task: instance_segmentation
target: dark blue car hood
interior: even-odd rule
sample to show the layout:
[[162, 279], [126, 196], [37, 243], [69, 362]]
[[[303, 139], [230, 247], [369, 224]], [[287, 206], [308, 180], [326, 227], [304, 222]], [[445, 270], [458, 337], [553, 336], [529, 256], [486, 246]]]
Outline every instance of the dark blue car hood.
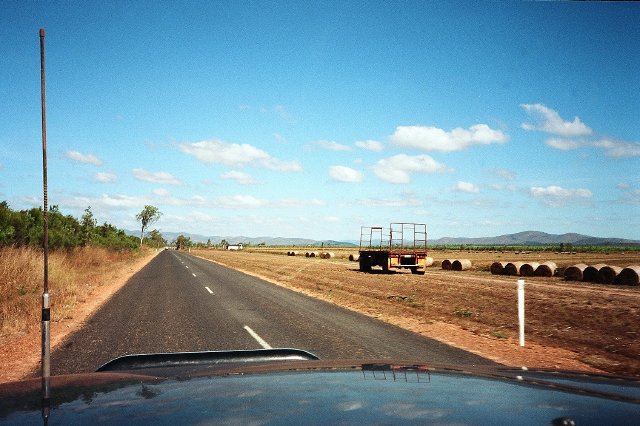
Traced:
[[[227, 366], [186, 376], [162, 377], [150, 374], [106, 373], [54, 377], [51, 381], [51, 401], [45, 417], [48, 424], [158, 424], [337, 424], [420, 424], [431, 423], [464, 424], [569, 424], [634, 424], [640, 416], [640, 386], [638, 381], [608, 376], [500, 369], [454, 368], [407, 363], [333, 363], [318, 361], [293, 362], [247, 366]], [[40, 379], [30, 381], [0, 385], [0, 424], [43, 424]]]

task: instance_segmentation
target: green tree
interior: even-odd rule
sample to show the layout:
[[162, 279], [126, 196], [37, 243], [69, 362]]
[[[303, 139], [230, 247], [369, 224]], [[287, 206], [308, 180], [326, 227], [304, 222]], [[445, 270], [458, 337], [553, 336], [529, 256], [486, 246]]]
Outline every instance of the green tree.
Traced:
[[141, 224], [140, 246], [142, 246], [143, 239], [145, 230], [152, 224], [156, 222], [161, 217], [161, 213], [157, 207], [149, 205], [145, 205], [144, 209], [140, 213], [136, 215], [136, 218]]
[[148, 235], [147, 239], [151, 242], [154, 247], [158, 248], [166, 245], [166, 241], [163, 237], [159, 230], [155, 229], [154, 228]]
[[0, 203], [0, 246], [9, 246], [14, 244], [15, 236], [15, 230], [13, 222], [14, 218], [14, 214], [9, 205], [5, 200]]
[[90, 206], [85, 209], [85, 210], [80, 223], [80, 241], [82, 246], [86, 246], [91, 244], [93, 242], [97, 221], [94, 217]]
[[177, 237], [176, 242], [176, 249], [179, 250], [187, 248], [191, 246], [191, 242], [190, 238], [186, 237], [182, 234]]

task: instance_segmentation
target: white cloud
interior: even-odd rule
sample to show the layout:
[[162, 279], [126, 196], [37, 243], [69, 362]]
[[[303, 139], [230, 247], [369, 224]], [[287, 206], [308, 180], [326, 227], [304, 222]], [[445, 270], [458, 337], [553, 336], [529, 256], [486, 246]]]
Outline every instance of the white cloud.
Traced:
[[518, 187], [516, 185], [512, 184], [493, 184], [489, 186], [491, 189], [499, 191], [508, 191], [513, 192], [518, 191]]
[[550, 147], [555, 149], [567, 151], [565, 150], [571, 150], [576, 149], [584, 145], [583, 143], [577, 140], [566, 139], [558, 138], [550, 138], [545, 141], [545, 144]]
[[494, 143], [504, 143], [508, 140], [508, 136], [501, 131], [492, 129], [487, 124], [475, 124], [468, 129], [456, 128], [448, 132], [440, 128], [428, 126], [398, 126], [390, 139], [395, 145], [431, 151], [449, 152], [462, 150], [474, 145], [486, 145]]
[[282, 199], [269, 202], [269, 207], [280, 208], [288, 208], [321, 207], [327, 205], [324, 201], [317, 199]]
[[95, 204], [101, 205], [106, 207], [119, 208], [137, 208], [145, 205], [146, 199], [139, 197], [133, 197], [125, 195], [120, 194], [114, 195], [103, 194], [99, 199], [97, 199]]
[[196, 207], [197, 206], [203, 206], [208, 204], [206, 199], [202, 196], [196, 195], [187, 198], [179, 197], [172, 197], [167, 193], [160, 202], [165, 205], [169, 205], [181, 207], [184, 206]]
[[406, 198], [370, 198], [359, 200], [358, 203], [366, 207], [416, 207], [424, 205], [420, 200], [414, 197], [410, 196]]
[[155, 183], [163, 184], [176, 185], [182, 185], [182, 182], [170, 174], [166, 172], [150, 172], [140, 168], [137, 168], [132, 171], [135, 178], [139, 180], [144, 181]]
[[228, 171], [230, 172], [223, 173], [220, 178], [229, 180], [233, 180], [242, 185], [247, 185], [255, 183], [255, 181], [252, 176], [246, 173], [238, 171]]
[[228, 143], [218, 140], [208, 140], [194, 143], [183, 143], [179, 144], [179, 149], [183, 152], [194, 157], [203, 162], [212, 164], [217, 163], [235, 167], [239, 167], [249, 165], [260, 166], [279, 171], [302, 171], [302, 166], [296, 161], [285, 161], [279, 160], [273, 157], [266, 152], [249, 144], [242, 144]]
[[329, 174], [333, 180], [340, 182], [352, 183], [361, 182], [363, 178], [363, 174], [358, 171], [348, 167], [342, 166], [331, 166], [329, 169]]
[[591, 146], [604, 149], [607, 156], [617, 158], [635, 157], [640, 156], [640, 143], [625, 142], [606, 138], [591, 142]]
[[454, 191], [470, 193], [479, 193], [480, 191], [479, 187], [473, 183], [461, 181], [458, 181], [454, 187], [453, 188]]
[[562, 136], [583, 136], [592, 134], [592, 129], [585, 125], [578, 117], [574, 117], [574, 121], [564, 121], [555, 110], [549, 108], [542, 104], [521, 104], [520, 106], [527, 112], [540, 117], [543, 121], [538, 124], [523, 123], [521, 127], [526, 130], [531, 131], [541, 131]]
[[266, 207], [268, 203], [267, 200], [257, 198], [253, 196], [249, 195], [235, 195], [233, 196], [229, 196], [221, 197], [217, 199], [216, 204], [224, 208], [231, 208], [238, 209], [255, 208]]
[[97, 172], [94, 177], [96, 181], [104, 183], [113, 183], [117, 181], [117, 177], [115, 174], [106, 172]]
[[634, 188], [631, 184], [625, 183], [620, 183], [616, 185], [617, 189], [621, 190], [622, 194], [622, 198], [621, 201], [626, 204], [640, 204], [640, 188]]
[[375, 174], [381, 179], [391, 183], [401, 184], [410, 183], [410, 179], [411, 173], [439, 173], [451, 170], [445, 165], [437, 162], [431, 157], [427, 155], [409, 156], [405, 154], [400, 154], [392, 157], [379, 160], [373, 168]]
[[369, 151], [378, 152], [383, 150], [383, 145], [381, 142], [374, 140], [366, 140], [362, 141], [357, 141], [353, 144], [357, 147], [361, 149], [367, 150]]
[[168, 197], [170, 194], [170, 192], [164, 188], [157, 188], [152, 191], [154, 194], [163, 197]]
[[314, 142], [319, 146], [324, 149], [335, 151], [350, 151], [351, 149], [350, 147], [336, 142], [335, 141], [325, 140], [321, 140]]
[[145, 197], [135, 197], [119, 194], [114, 195], [106, 194], [102, 194], [102, 196], [94, 197], [76, 196], [62, 199], [60, 204], [72, 208], [83, 209], [90, 205], [92, 208], [109, 210], [112, 209], [116, 210], [123, 209], [138, 208], [142, 209], [143, 205], [150, 204], [150, 200]]
[[557, 186], [548, 186], [546, 187], [530, 187], [529, 192], [530, 196], [541, 200], [542, 203], [550, 207], [561, 207], [573, 200], [584, 200], [592, 198], [592, 192], [587, 189], [568, 189]]
[[629, 204], [640, 204], [640, 189], [631, 189], [627, 191], [626, 191], [623, 198], [623, 202]]
[[91, 164], [97, 166], [102, 165], [102, 161], [94, 155], [90, 154], [83, 154], [77, 151], [71, 150], [65, 151], [65, 155], [68, 159], [85, 164]]
[[514, 180], [516, 176], [516, 173], [510, 170], [506, 169], [502, 169], [498, 168], [499, 169], [493, 169], [489, 171], [492, 174], [496, 177], [503, 180], [508, 181]]
[[616, 158], [623, 158], [640, 156], [640, 143], [634, 143], [621, 141], [610, 138], [603, 138], [596, 140], [572, 139], [552, 138], [545, 141], [546, 145], [553, 148], [566, 151], [586, 147], [598, 148], [604, 150], [606, 156]]
[[272, 200], [262, 199], [249, 195], [236, 195], [232, 196], [219, 197], [213, 205], [224, 208], [237, 209], [273, 208], [288, 208], [311, 207], [317, 207], [326, 205], [323, 201], [316, 199], [303, 200], [301, 199], [288, 199]]

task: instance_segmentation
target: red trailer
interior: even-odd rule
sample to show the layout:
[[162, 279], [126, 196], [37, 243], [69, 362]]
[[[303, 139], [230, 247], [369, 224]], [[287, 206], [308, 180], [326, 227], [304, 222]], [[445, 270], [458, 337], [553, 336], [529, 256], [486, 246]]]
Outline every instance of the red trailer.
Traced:
[[374, 266], [380, 266], [385, 273], [393, 268], [408, 268], [415, 274], [425, 274], [427, 251], [427, 231], [426, 224], [410, 223], [391, 223], [388, 228], [375, 226], [371, 227], [361, 226], [359, 266], [361, 271], [370, 272]]

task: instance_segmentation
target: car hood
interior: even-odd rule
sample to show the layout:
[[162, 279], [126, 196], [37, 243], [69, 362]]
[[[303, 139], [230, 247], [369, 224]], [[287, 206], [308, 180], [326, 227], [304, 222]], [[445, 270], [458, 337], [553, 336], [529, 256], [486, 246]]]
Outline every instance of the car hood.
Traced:
[[253, 424], [414, 423], [515, 424], [604, 424], [630, 424], [637, 420], [640, 409], [640, 384], [637, 380], [606, 375], [504, 368], [454, 367], [403, 361], [342, 361], [338, 362], [287, 360], [282, 362], [264, 362], [250, 365], [226, 364], [187, 374], [163, 375], [136, 372], [108, 372], [52, 377], [50, 384], [51, 400], [43, 407], [40, 379], [0, 385], [0, 423], [15, 424], [41, 423], [45, 419], [49, 424], [214, 423]]

